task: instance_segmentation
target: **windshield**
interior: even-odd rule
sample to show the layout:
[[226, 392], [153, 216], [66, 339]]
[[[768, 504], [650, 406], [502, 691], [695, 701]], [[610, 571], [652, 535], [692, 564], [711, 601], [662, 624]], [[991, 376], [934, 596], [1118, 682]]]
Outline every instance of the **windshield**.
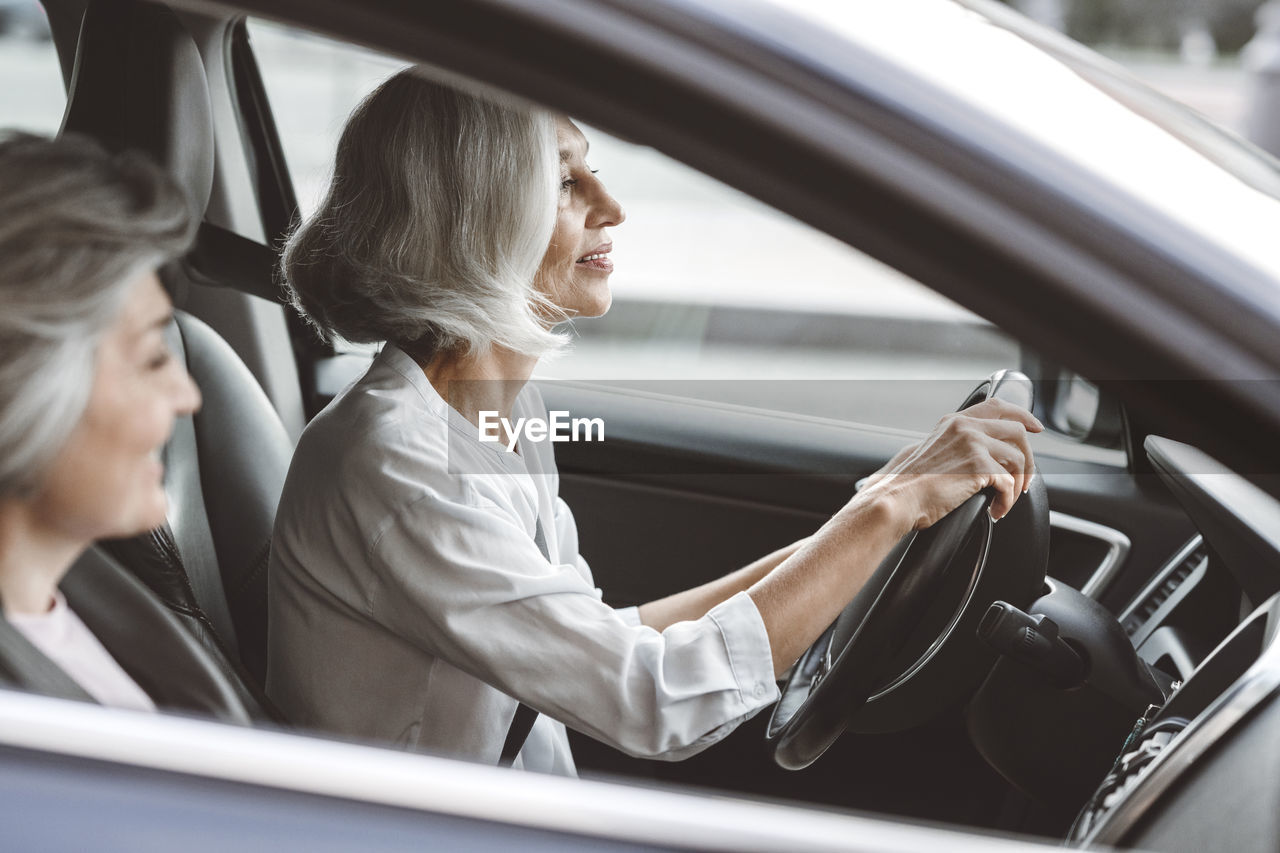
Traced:
[[[1030, 141], [1059, 160], [1092, 173], [1114, 188], [1229, 250], [1259, 270], [1280, 278], [1280, 261], [1273, 247], [1280, 221], [1280, 176], [1276, 162], [1264, 153], [1134, 79], [1125, 70], [1064, 37], [1032, 23], [1006, 7], [986, 0], [895, 0], [891, 3], [834, 3], [823, 0], [772, 0], [773, 4], [810, 20], [892, 67], [906, 91], [910, 82], [928, 89], [930, 109], [922, 118], [976, 138], [991, 139], [991, 127], [1000, 126], [1010, 140]], [[1257, 293], [1274, 299], [1274, 282]], [[1090, 188], [1077, 186], [1073, 192], [1086, 193]]]
[[1242, 180], [1273, 196], [1280, 197], [1280, 163], [1264, 151], [1184, 105], [1138, 80], [1124, 68], [1061, 34], [1034, 24], [1005, 6], [984, 0], [955, 0], [960, 4], [982, 14], [995, 24], [1009, 30], [1050, 54], [1083, 78], [1132, 110], [1158, 125]]

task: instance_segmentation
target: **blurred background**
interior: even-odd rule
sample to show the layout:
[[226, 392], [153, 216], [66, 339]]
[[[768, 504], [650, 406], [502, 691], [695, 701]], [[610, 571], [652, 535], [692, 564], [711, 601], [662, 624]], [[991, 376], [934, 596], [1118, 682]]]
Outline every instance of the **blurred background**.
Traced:
[[[1246, 102], [1250, 95], [1246, 71], [1276, 73], [1275, 46], [1278, 9], [1264, 10], [1267, 0], [1002, 0], [1026, 16], [1059, 31], [1122, 64], [1147, 83], [1225, 125], [1243, 133], [1247, 128]], [[1270, 21], [1272, 31], [1260, 34]]]
[[1238, 53], [1256, 32], [1256, 17], [1263, 0], [1004, 0], [1027, 16], [1065, 33], [1074, 39], [1099, 49], [1140, 50], [1166, 55], [1175, 54], [1195, 62], [1206, 62], [1219, 54], [1229, 57]]

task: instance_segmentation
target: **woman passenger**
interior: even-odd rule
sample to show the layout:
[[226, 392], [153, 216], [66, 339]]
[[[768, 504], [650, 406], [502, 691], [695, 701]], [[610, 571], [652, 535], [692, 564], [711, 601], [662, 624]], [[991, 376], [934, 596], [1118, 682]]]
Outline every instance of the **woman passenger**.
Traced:
[[0, 591], [5, 645], [28, 642], [91, 698], [105, 705], [152, 710], [156, 704], [68, 603], [58, 585], [82, 553], [98, 538], [133, 536], [163, 524], [167, 507], [159, 455], [177, 417], [194, 412], [201, 398], [184, 367], [171, 356], [164, 335], [173, 310], [155, 269], [187, 249], [195, 227], [184, 196], [158, 169], [135, 157], [111, 156], [85, 139], [50, 141], [24, 135], [0, 137]]
[[705, 748], [778, 698], [775, 681], [836, 617], [900, 536], [931, 524], [985, 485], [997, 488], [993, 516], [1006, 514], [1033, 471], [1026, 433], [1041, 428], [1029, 413], [993, 400], [946, 419], [920, 445], [905, 449], [817, 533], [716, 581], [634, 608], [616, 610], [604, 604], [581, 555], [573, 515], [559, 495], [551, 445], [522, 441], [513, 451], [479, 440], [480, 413], [546, 418], [544, 406], [529, 379], [540, 356], [564, 345], [558, 321], [602, 315], [610, 306], [610, 228], [622, 224], [625, 213], [587, 164], [587, 140], [567, 117], [495, 103], [429, 82], [410, 70], [388, 80], [357, 108], [342, 134], [328, 197], [290, 239], [283, 267], [296, 304], [324, 336], [386, 343], [370, 368], [307, 427], [296, 450], [277, 518], [271, 558], [268, 692], [296, 724], [495, 763], [507, 740], [519, 702], [541, 712], [519, 756], [522, 767], [573, 775], [565, 724], [633, 755], [677, 760]]

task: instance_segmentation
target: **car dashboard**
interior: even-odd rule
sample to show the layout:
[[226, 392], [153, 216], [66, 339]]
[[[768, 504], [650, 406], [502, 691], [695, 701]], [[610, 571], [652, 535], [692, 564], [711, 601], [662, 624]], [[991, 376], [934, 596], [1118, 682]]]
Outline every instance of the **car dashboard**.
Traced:
[[1190, 446], [1151, 436], [1145, 448], [1153, 466], [1200, 531], [1165, 561], [1118, 618], [1140, 658], [1172, 680], [1170, 698], [1136, 725], [1114, 766], [1082, 812], [1069, 839], [1078, 844], [1190, 849], [1187, 843], [1199, 833], [1208, 845], [1229, 830], [1233, 849], [1275, 849], [1279, 839], [1275, 803], [1280, 789], [1269, 763], [1280, 737], [1280, 714], [1272, 700], [1280, 689], [1280, 569], [1280, 504], [1262, 489]]

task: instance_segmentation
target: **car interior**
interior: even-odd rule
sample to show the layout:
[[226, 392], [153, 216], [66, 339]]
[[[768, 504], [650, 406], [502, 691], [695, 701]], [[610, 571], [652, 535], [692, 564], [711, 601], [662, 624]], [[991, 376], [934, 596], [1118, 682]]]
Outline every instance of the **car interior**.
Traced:
[[[570, 732], [580, 773], [722, 791], [978, 828], [1082, 839], [1168, 741], [1215, 703], [1253, 665], [1280, 623], [1280, 525], [1273, 498], [1188, 445], [1144, 433], [1104, 383], [1085, 385], [1097, 414], [1083, 431], [1068, 423], [1067, 403], [1082, 382], [1028, 352], [1017, 367], [1035, 379], [1036, 412], [1074, 441], [1039, 449], [1037, 486], [1003, 528], [969, 522], [951, 533], [937, 586], [913, 605], [895, 637], [873, 646], [854, 635], [873, 602], [842, 618], [792, 671], [784, 699], [800, 705], [836, 684], [845, 647], [877, 663], [861, 672], [861, 693], [824, 698], [837, 739], [814, 746], [791, 734], [786, 715], [762, 713], [708, 751], [676, 764], [635, 759]], [[214, 7], [195, 12], [137, 0], [45, 0], [68, 96], [62, 131], [91, 135], [112, 149], [142, 148], [177, 178], [204, 215], [195, 250], [161, 274], [177, 308], [171, 341], [205, 396], [202, 411], [181, 421], [165, 453], [169, 524], [143, 537], [103, 543], [81, 572], [110, 559], [146, 584], [211, 653], [222, 678], [259, 724], [288, 726], [264, 695], [267, 561], [274, 512], [297, 434], [369, 357], [322, 344], [284, 302], [277, 264], [281, 241], [299, 213], [297, 197], [245, 19]], [[557, 447], [562, 496], [575, 512], [584, 554], [611, 605], [639, 604], [702, 583], [812, 532], [910, 438], [910, 432], [578, 381], [547, 381], [540, 386], [549, 408], [602, 415], [611, 433], [604, 444], [566, 443]], [[1216, 802], [1207, 772], [1172, 790], [1188, 818], [1154, 825], [1142, 841], [1157, 849]], [[1244, 762], [1258, 798], [1276, 791], [1243, 744], [1210, 760]], [[9, 684], [39, 691], [41, 682], [10, 663]], [[992, 377], [979, 392], [998, 395], [1003, 378]]]
[[[245, 279], [239, 269], [200, 271], [199, 252], [164, 276], [178, 308], [170, 343], [211, 403], [194, 418], [181, 420], [165, 450], [166, 487], [171, 503], [168, 526], [140, 538], [103, 543], [102, 549], [136, 574], [181, 618], [226, 669], [231, 682], [244, 692], [245, 701], [262, 715], [269, 704], [260, 690], [266, 672], [266, 567], [274, 512], [293, 446], [279, 416], [248, 369], [222, 337], [182, 307], [181, 293], [190, 281], [215, 281], [227, 287]], [[204, 69], [193, 41], [166, 9], [139, 9], [133, 16], [103, 5], [85, 11], [74, 62], [63, 131], [90, 135], [113, 149], [139, 148], [149, 152], [177, 177], [197, 206], [207, 205], [214, 169], [211, 110]], [[229, 257], [239, 245], [213, 252], [216, 258]]]

